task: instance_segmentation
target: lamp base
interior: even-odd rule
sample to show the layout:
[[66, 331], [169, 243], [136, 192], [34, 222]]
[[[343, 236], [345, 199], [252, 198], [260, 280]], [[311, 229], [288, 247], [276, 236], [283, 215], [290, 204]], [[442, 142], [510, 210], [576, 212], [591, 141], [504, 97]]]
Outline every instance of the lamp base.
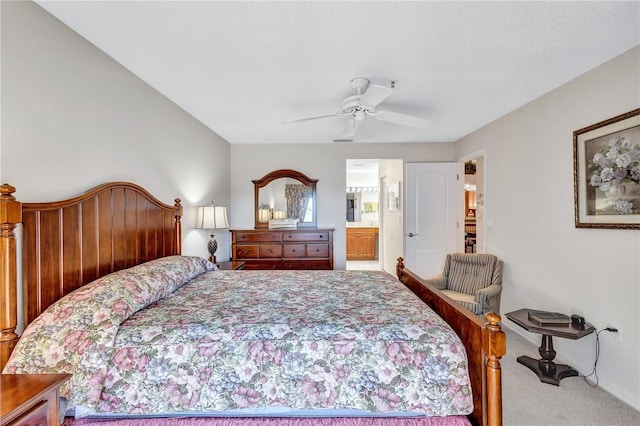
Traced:
[[216, 260], [215, 253], [217, 250], [218, 244], [215, 238], [214, 234], [210, 234], [211, 239], [209, 241], [207, 246], [209, 254], [210, 254], [209, 261], [213, 262], [214, 264]]

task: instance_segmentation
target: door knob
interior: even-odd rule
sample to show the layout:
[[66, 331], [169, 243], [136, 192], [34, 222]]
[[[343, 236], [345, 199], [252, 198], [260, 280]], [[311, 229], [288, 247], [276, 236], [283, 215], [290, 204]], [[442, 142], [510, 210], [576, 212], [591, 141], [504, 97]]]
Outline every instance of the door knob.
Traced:
[[411, 232], [410, 232], [406, 235], [411, 238], [415, 236], [416, 236], [420, 235], [416, 233], [417, 234], [415, 234]]

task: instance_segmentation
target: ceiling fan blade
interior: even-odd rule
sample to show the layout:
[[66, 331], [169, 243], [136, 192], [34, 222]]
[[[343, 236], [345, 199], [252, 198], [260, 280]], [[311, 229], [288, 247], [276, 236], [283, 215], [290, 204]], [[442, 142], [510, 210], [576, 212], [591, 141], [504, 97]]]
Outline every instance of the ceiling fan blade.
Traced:
[[409, 115], [394, 112], [390, 111], [377, 111], [374, 115], [376, 119], [415, 128], [429, 128], [433, 123], [429, 120]]
[[318, 119], [336, 116], [342, 114], [340, 113], [330, 113], [332, 114], [327, 114], [296, 119], [287, 120], [283, 120], [283, 123], [292, 123], [308, 121]]
[[366, 91], [360, 99], [359, 103], [367, 108], [373, 108], [389, 97], [393, 93], [393, 89], [380, 85], [370, 84]]

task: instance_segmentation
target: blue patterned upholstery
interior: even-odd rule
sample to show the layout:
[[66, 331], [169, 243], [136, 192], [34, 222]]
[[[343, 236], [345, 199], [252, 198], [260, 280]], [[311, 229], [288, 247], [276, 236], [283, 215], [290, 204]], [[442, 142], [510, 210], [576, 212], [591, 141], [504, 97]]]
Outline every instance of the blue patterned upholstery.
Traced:
[[447, 255], [442, 276], [425, 280], [441, 290], [448, 296], [477, 315], [482, 315], [491, 311], [499, 313], [500, 297], [502, 285], [503, 262], [494, 255], [488, 254], [474, 254], [456, 253]]

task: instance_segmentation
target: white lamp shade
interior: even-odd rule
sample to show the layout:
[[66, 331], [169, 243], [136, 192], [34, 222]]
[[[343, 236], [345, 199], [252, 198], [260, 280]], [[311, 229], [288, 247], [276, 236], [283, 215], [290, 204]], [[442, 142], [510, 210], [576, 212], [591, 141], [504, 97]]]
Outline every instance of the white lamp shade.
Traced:
[[196, 225], [195, 228], [200, 229], [222, 229], [229, 228], [227, 217], [226, 207], [222, 206], [198, 206]]

